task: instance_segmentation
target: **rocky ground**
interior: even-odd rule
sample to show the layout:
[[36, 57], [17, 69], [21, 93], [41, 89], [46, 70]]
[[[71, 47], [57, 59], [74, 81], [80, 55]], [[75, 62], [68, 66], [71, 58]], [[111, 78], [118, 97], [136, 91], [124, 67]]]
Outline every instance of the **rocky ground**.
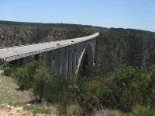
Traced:
[[[33, 116], [35, 115], [34, 114], [28, 111], [24, 110], [24, 108], [22, 106], [18, 107], [11, 106], [7, 104], [1, 104], [0, 107], [0, 116]], [[55, 116], [57, 115], [51, 114], [42, 114], [38, 113], [34, 116]]]
[[0, 107], [0, 116], [32, 116], [32, 113], [25, 111], [24, 111], [23, 107], [14, 107], [7, 104], [1, 104]]

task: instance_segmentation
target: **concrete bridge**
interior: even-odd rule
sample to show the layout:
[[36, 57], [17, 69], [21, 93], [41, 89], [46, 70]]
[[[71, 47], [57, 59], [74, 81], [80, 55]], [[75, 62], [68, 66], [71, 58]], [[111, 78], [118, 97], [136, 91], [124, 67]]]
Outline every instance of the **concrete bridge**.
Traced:
[[96, 33], [88, 36], [71, 39], [64, 40], [58, 41], [41, 43], [29, 45], [17, 46], [1, 49], [0, 50], [0, 62], [1, 66], [3, 66], [9, 63], [11, 63], [17, 65], [23, 64], [24, 62], [29, 60], [32, 59], [38, 60], [44, 64], [50, 69], [54, 70], [54, 72], [61, 73], [66, 75], [72, 73], [78, 73], [81, 66], [82, 67], [85, 65], [93, 65], [94, 61], [95, 54], [96, 38], [98, 35], [99, 37], [99, 33]]

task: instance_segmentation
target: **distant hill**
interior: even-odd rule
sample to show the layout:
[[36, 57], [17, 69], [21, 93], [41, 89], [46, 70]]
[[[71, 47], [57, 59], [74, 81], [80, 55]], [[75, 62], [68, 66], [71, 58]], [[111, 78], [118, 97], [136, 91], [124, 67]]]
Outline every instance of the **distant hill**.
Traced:
[[96, 57], [95, 61], [98, 68], [100, 74], [104, 74], [110, 71], [115, 67], [121, 64], [128, 64], [141, 67], [142, 66], [147, 66], [154, 65], [155, 63], [155, 33], [147, 31], [131, 29], [115, 28], [107, 28], [90, 26], [86, 25], [66, 24], [57, 24], [29, 23], [13, 22], [7, 21], [0, 21], [0, 48], [17, 45], [26, 44], [36, 43], [40, 42], [51, 41], [66, 39], [84, 36], [91, 34], [95, 32], [100, 32], [100, 36], [97, 39], [96, 53]]

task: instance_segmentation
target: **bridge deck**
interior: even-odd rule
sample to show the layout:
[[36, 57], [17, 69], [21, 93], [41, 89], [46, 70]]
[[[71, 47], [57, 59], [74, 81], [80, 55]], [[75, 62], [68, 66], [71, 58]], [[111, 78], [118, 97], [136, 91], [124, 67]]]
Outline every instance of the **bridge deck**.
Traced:
[[6, 62], [12, 61], [13, 60], [22, 58], [28, 56], [38, 54], [44, 52], [50, 51], [56, 49], [64, 47], [71, 45], [72, 45], [85, 41], [89, 40], [98, 36], [99, 36], [99, 33], [96, 33], [88, 36], [82, 37], [71, 39], [64, 40], [58, 41], [47, 42], [35, 44], [29, 45], [17, 46], [1, 49], [0, 50], [0, 60], [2, 60]]

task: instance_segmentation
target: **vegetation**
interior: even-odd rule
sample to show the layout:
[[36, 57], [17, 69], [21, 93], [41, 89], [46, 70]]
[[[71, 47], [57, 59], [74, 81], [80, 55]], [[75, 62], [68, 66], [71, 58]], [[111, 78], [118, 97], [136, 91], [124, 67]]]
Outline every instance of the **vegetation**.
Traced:
[[[65, 77], [55, 74], [51, 72], [44, 66], [35, 61], [29, 63], [17, 68], [16, 77], [17, 81], [21, 89], [27, 89], [31, 88], [36, 96], [36, 101], [40, 103], [44, 100], [51, 103], [59, 104], [60, 114], [67, 114], [68, 108], [70, 106], [73, 104], [77, 104], [79, 112], [75, 112], [84, 115], [92, 113], [99, 109], [103, 108], [103, 107], [121, 110], [121, 111], [128, 112], [133, 111], [132, 116], [136, 116], [144, 109], [140, 106], [146, 106], [150, 107], [150, 111], [154, 107], [155, 91], [154, 83], [155, 77], [154, 75], [155, 71], [155, 67], [144, 68], [140, 68], [126, 65], [122, 65], [116, 68], [111, 72], [104, 77], [100, 76], [91, 78], [87, 77], [80, 77], [72, 75], [66, 79]], [[91, 75], [95, 74], [93, 71]], [[133, 107], [138, 108], [134, 110]], [[147, 113], [147, 107], [146, 109], [146, 114]], [[136, 107], [137, 105], [141, 107]]]
[[43, 98], [46, 91], [48, 91], [47, 87], [46, 89], [46, 83], [47, 85], [50, 77], [50, 76], [47, 69], [42, 66], [40, 66], [36, 71], [36, 73], [34, 73], [34, 79], [33, 86], [32, 86], [35, 96], [38, 96], [36, 97], [39, 102], [42, 102], [42, 98]]
[[107, 93], [103, 94], [103, 101], [104, 105], [113, 106], [113, 108], [122, 109], [120, 110], [126, 111], [130, 111], [132, 108], [133, 107], [137, 105], [149, 105], [153, 107], [154, 104], [152, 104], [154, 100], [153, 101], [152, 96], [154, 96], [154, 92], [153, 91], [154, 89], [152, 85], [153, 85], [153, 80], [155, 79], [153, 76], [152, 78], [151, 72], [143, 68], [135, 68], [131, 66], [128, 66], [124, 65], [120, 67], [115, 69], [114, 72], [110, 73], [106, 78], [104, 81], [104, 87], [110, 92], [105, 92]]
[[31, 88], [34, 81], [34, 75], [37, 69], [41, 64], [37, 63], [39, 62], [33, 61], [31, 62], [26, 64], [21, 67], [18, 67], [16, 70], [15, 74], [17, 78], [17, 82], [20, 87], [20, 89], [27, 89]]
[[130, 112], [129, 116], [155, 116], [155, 110], [152, 110], [148, 107], [136, 106], [138, 107], [135, 107], [131, 113]]
[[9, 76], [11, 76], [13, 70], [11, 66], [12, 65], [8, 65], [4, 67], [4, 75]]

